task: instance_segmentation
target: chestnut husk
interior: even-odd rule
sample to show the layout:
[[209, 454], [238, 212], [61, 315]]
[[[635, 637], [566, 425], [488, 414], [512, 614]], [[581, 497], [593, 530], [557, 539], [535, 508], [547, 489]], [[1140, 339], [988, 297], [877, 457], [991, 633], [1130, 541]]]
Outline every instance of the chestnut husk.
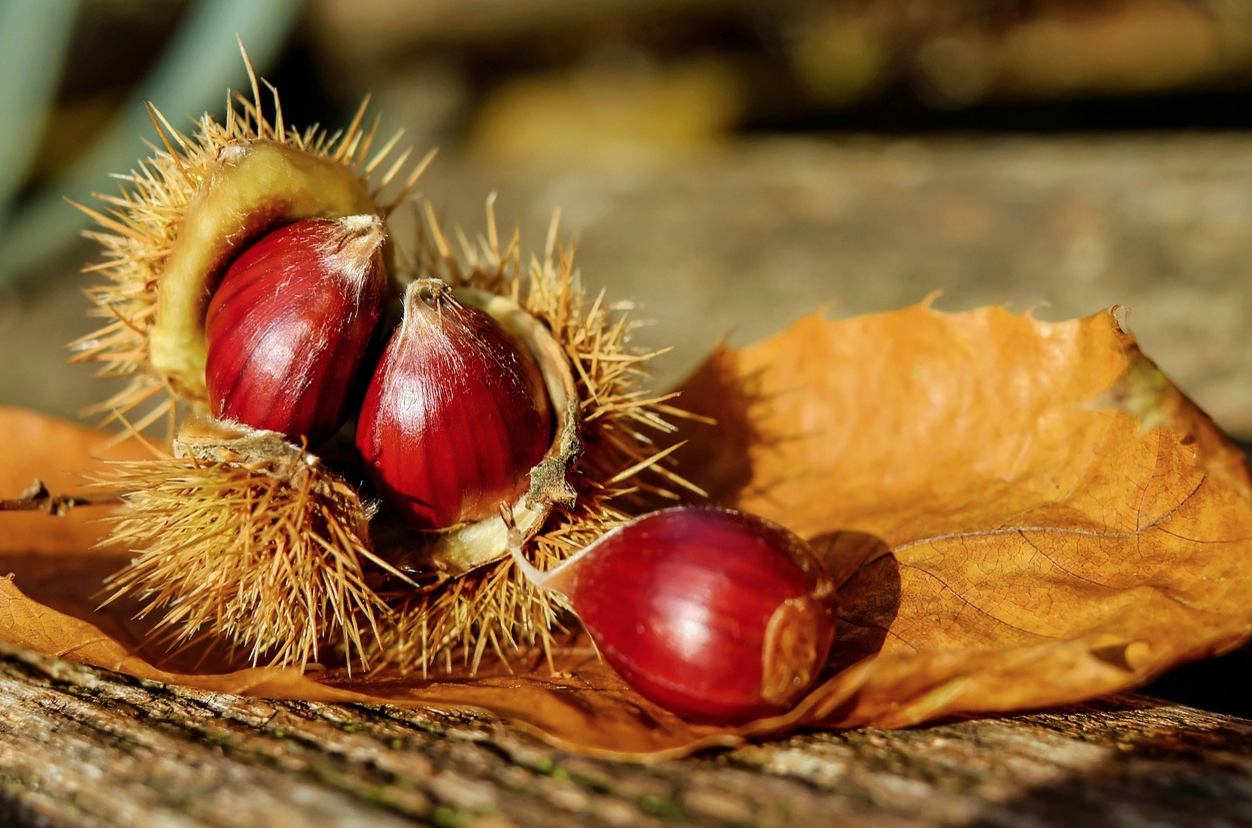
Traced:
[[[352, 663], [425, 669], [458, 649], [476, 664], [488, 646], [505, 658], [530, 642], [548, 646], [560, 620], [560, 605], [522, 579], [507, 559], [509, 529], [498, 515], [445, 532], [413, 533], [374, 517], [373, 505], [358, 492], [359, 470], [338, 460], [341, 440], [333, 439], [315, 455], [285, 440], [283, 452], [308, 459], [295, 477], [271, 474], [273, 467], [238, 452], [236, 443], [211, 439], [201, 445], [204, 453], [159, 454], [146, 464], [119, 464], [104, 485], [135, 505], [113, 535], [136, 551], [136, 559], [113, 580], [119, 590], [174, 607], [168, 623], [224, 635], [249, 651], [249, 660], [301, 664], [334, 651]], [[132, 190], [105, 199], [108, 213], [82, 208], [98, 221], [106, 261], [94, 268], [110, 280], [90, 294], [111, 324], [76, 344], [79, 360], [102, 363], [102, 374], [132, 376], [131, 386], [100, 406], [135, 435], [163, 417], [185, 420], [178, 443], [196, 442], [187, 429], [204, 410], [204, 312], [221, 275], [250, 243], [278, 225], [305, 218], [336, 218], [342, 213], [387, 216], [410, 190], [426, 162], [419, 163], [390, 202], [380, 200], [381, 186], [397, 178], [408, 154], [403, 152], [375, 188], [367, 179], [393, 148], [389, 143], [370, 156], [374, 132], [361, 129], [361, 113], [342, 134], [298, 133], [264, 119], [256, 80], [251, 101], [238, 97], [223, 127], [205, 115], [196, 139], [181, 135], [154, 111], [164, 149], [124, 179]], [[483, 309], [523, 342], [542, 366], [555, 421], [551, 446], [529, 474], [529, 485], [513, 505], [512, 516], [533, 559], [549, 566], [628, 517], [632, 499], [686, 485], [648, 434], [672, 431], [670, 397], [641, 394], [636, 383], [650, 355], [626, 344], [633, 325], [600, 297], [586, 297], [568, 251], [558, 246], [555, 220], [542, 255], [523, 261], [516, 236], [501, 243], [490, 208], [486, 236], [453, 251], [428, 206], [412, 277], [444, 279], [460, 301]], [[215, 542], [233, 541], [222, 527], [235, 526], [254, 489], [306, 510], [288, 512], [289, 523], [328, 526], [320, 540], [362, 558], [364, 592], [349, 606], [321, 600], [345, 589], [335, 555], [305, 571], [298, 583], [248, 578], [212, 555]], [[222, 593], [206, 596], [177, 574], [185, 569], [239, 591], [247, 606], [266, 606], [278, 620], [263, 635], [216, 605]], [[265, 566], [277, 566], [279, 549], [261, 536], [241, 539]], [[305, 484], [345, 494], [330, 501], [298, 496]], [[291, 598], [294, 589], [328, 611], [319, 615]], [[307, 622], [311, 624], [292, 641], [272, 632]], [[177, 521], [192, 534], [176, 538], [161, 529]], [[135, 421], [132, 413], [148, 402], [155, 405]]]

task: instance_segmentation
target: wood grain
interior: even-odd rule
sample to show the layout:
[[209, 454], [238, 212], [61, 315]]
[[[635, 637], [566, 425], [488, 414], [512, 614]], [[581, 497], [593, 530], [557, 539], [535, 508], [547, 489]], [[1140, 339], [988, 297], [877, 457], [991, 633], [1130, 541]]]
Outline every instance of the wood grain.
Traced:
[[1252, 723], [1132, 695], [1020, 717], [975, 719], [904, 731], [863, 730], [801, 734], [785, 740], [647, 766], [572, 756], [493, 720], [390, 708], [258, 700], [151, 683], [0, 645], [0, 824], [22, 826], [391, 826], [395, 825], [486, 826], [823, 825], [838, 821], [861, 826], [1200, 826], [1252, 824]]

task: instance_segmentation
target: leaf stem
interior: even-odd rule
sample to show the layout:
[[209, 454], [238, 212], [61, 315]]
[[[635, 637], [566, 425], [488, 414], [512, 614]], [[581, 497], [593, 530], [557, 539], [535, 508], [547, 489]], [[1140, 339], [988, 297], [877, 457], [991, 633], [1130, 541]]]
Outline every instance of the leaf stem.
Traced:
[[104, 493], [94, 494], [67, 494], [53, 495], [41, 480], [37, 479], [16, 499], [0, 499], [0, 511], [30, 511], [39, 510], [51, 515], [59, 517], [66, 516], [74, 507], [96, 505], [119, 504], [123, 501], [116, 495]]

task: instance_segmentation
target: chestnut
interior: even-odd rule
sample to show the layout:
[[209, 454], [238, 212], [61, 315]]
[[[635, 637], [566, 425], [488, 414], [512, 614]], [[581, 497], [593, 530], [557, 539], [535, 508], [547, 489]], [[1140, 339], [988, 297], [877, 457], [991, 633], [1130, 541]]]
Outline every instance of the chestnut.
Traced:
[[346, 419], [350, 394], [387, 300], [387, 277], [381, 254], [384, 233], [381, 219], [373, 214], [331, 220], [313, 219], [294, 222], [271, 232], [246, 248], [225, 273], [209, 304], [206, 319], [207, 357], [205, 378], [211, 412], [215, 417], [278, 433], [297, 443], [304, 439], [313, 448], [328, 439]]
[[688, 720], [733, 725], [787, 711], [809, 690], [826, 662], [836, 626], [834, 585], [807, 543], [783, 527], [758, 516], [726, 508], [682, 506], [645, 514], [617, 527], [548, 572], [541, 572], [522, 557], [519, 543], [510, 544], [514, 560], [534, 585], [564, 595], [607, 662], [642, 696]]
[[493, 517], [500, 501], [514, 501], [531, 487], [529, 472], [544, 456], [553, 440], [553, 418], [542, 370], [528, 349], [483, 311], [459, 301], [447, 284], [437, 279], [420, 279], [407, 286], [403, 320], [387, 345], [370, 382], [357, 425], [356, 444], [375, 493], [403, 523], [417, 530], [443, 530]]

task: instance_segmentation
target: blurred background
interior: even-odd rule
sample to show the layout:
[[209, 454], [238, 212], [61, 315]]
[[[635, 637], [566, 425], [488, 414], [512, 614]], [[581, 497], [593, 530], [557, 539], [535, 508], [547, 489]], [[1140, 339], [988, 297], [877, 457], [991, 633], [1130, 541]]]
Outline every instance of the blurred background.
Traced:
[[[539, 249], [556, 207], [590, 289], [637, 301], [640, 347], [675, 347], [657, 362], [657, 385], [676, 383], [718, 340], [745, 345], [820, 307], [837, 316], [889, 310], [943, 291], [938, 307], [955, 311], [992, 303], [1060, 320], [1124, 303], [1144, 349], [1234, 436], [1252, 439], [1252, 92], [1252, 3], [1239, 0], [382, 0], [0, 0], [0, 236], [0, 401], [71, 416], [107, 395], [85, 366], [67, 366], [64, 343], [91, 330], [81, 270], [96, 253], [79, 235], [90, 223], [64, 200], [117, 189], [108, 174], [130, 170], [156, 137], [142, 104], [152, 100], [173, 124], [187, 128], [205, 110], [221, 117], [228, 88], [247, 89], [235, 35], [240, 34], [259, 72], [279, 87], [288, 124], [342, 127], [368, 92], [385, 134], [403, 128], [407, 144], [441, 151], [419, 188], [449, 222], [480, 232], [485, 200], [493, 192], [502, 226], [520, 225], [527, 248]], [[1222, 693], [1240, 657], [1173, 678], [1186, 692]], [[1243, 704], [1229, 687], [1211, 706]]]

